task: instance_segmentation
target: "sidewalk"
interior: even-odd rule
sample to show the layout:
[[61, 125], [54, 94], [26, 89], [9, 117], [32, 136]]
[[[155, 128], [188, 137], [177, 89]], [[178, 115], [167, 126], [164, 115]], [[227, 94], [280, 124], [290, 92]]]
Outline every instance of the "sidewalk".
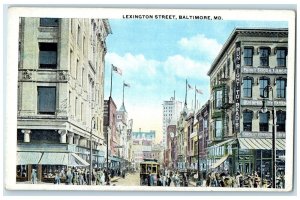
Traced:
[[206, 183], [206, 181], [204, 180], [202, 180], [202, 185], [201, 186], [197, 186], [196, 182], [194, 181], [189, 180], [189, 185], [193, 186], [194, 187], [205, 187]]

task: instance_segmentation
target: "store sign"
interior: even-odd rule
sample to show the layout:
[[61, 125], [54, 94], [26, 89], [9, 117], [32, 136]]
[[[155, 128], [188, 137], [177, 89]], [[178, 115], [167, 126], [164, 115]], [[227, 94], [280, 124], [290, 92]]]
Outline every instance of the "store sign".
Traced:
[[240, 81], [241, 63], [241, 49], [240, 42], [236, 42], [235, 59], [235, 68], [236, 66], [235, 75], [235, 129], [236, 133], [239, 133], [240, 129], [240, 92]]
[[[240, 133], [240, 137], [243, 138], [250, 138], [265, 139], [272, 138], [272, 133], [270, 132], [252, 132], [244, 131]], [[276, 138], [279, 139], [285, 139], [286, 137], [286, 133], [284, 132], [276, 132]]]
[[[249, 100], [243, 99], [245, 100], [241, 100], [241, 105], [244, 106], [260, 106], [261, 108], [262, 104], [262, 100]], [[286, 106], [286, 101], [284, 100], [274, 100], [274, 106]], [[268, 100], [267, 102], [267, 106], [272, 106], [273, 104], [273, 102]]]
[[263, 74], [268, 75], [270, 74], [285, 75], [287, 74], [287, 69], [285, 68], [265, 68], [259, 67], [255, 68], [251, 67], [244, 67], [241, 69], [242, 73], [253, 74]]

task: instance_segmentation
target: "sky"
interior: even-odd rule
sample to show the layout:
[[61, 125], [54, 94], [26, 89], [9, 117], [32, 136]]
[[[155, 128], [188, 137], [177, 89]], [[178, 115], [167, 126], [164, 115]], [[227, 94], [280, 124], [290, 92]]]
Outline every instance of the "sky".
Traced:
[[[162, 138], [162, 108], [163, 101], [168, 100], [176, 94], [176, 100], [184, 102], [185, 96], [185, 84], [186, 78], [191, 86], [201, 90], [204, 94], [197, 94], [197, 100], [201, 107], [209, 98], [209, 77], [207, 73], [211, 65], [229, 36], [235, 28], [265, 28], [269, 27], [280, 28], [288, 28], [287, 22], [255, 21], [225, 21], [171, 20], [137, 20], [111, 19], [109, 22], [113, 33], [107, 37], [106, 42], [108, 51], [105, 57], [105, 99], [109, 99], [110, 87], [111, 66], [112, 64], [122, 70], [122, 76], [113, 72], [112, 97], [119, 109], [122, 104], [122, 88], [123, 82], [130, 84], [130, 87], [125, 87], [125, 96], [124, 100], [129, 119], [133, 119], [133, 131], [138, 131], [140, 127], [142, 131], [155, 130], [157, 136], [156, 141], [159, 142]], [[190, 109], [195, 100], [195, 92], [192, 90], [188, 90], [187, 104]]]

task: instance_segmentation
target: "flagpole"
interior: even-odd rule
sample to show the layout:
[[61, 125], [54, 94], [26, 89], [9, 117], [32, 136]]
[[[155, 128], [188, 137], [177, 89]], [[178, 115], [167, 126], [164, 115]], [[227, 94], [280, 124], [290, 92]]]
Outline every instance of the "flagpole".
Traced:
[[186, 80], [186, 86], [185, 99], [185, 106], [187, 106], [187, 78]]
[[123, 102], [122, 100], [124, 106], [124, 80], [123, 82]]
[[111, 67], [111, 81], [110, 94], [110, 98], [112, 95], [112, 74], [113, 64]]
[[194, 101], [195, 105], [194, 108], [195, 106], [195, 113], [196, 111], [196, 84], [195, 86], [195, 103]]

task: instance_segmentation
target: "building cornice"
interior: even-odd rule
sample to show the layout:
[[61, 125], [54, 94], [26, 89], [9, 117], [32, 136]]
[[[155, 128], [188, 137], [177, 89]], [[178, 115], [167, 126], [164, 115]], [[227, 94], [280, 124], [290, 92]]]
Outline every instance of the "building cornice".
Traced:
[[220, 51], [219, 53], [213, 62], [207, 74], [209, 77], [227, 50], [233, 42], [238, 36], [249, 37], [288, 37], [288, 29], [286, 28], [239, 28], [235, 28], [232, 32]]

